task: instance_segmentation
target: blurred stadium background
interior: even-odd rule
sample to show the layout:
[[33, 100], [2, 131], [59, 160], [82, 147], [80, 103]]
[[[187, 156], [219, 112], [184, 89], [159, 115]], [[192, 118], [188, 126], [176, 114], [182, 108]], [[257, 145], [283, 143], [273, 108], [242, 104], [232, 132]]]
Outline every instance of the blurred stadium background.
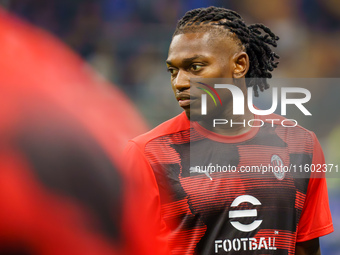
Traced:
[[[289, 78], [340, 78], [340, 5], [338, 0], [223, 0], [189, 0], [185, 1], [175, 0], [84, 0], [0, 0], [1, 5], [25, 20], [52, 33], [67, 44], [97, 70], [101, 75], [121, 88], [135, 103], [152, 127], [176, 115], [181, 111], [175, 102], [170, 85], [169, 75], [166, 71], [165, 61], [172, 34], [178, 19], [189, 9], [214, 5], [232, 9], [240, 13], [247, 23], [263, 23], [268, 26], [280, 37], [279, 46], [276, 51], [281, 56], [279, 68], [274, 72], [274, 77]], [[340, 92], [337, 86], [321, 86], [312, 89], [312, 95], [318, 95], [317, 104], [321, 107], [314, 107], [313, 115], [324, 116], [323, 120], [316, 118], [306, 126], [317, 134], [324, 150], [327, 162], [340, 165]], [[334, 233], [321, 239], [323, 254], [340, 255], [340, 178], [328, 179], [330, 202], [335, 229]]]

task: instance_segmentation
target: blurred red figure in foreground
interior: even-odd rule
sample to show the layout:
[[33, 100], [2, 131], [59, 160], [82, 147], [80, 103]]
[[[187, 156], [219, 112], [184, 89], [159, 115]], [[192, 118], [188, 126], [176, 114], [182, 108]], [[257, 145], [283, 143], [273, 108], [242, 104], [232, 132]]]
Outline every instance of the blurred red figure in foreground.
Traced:
[[[146, 125], [122, 93], [96, 75], [83, 61], [49, 34], [22, 22], [4, 11], [0, 9], [0, 107], [0, 253], [25, 254], [162, 254], [163, 244], [157, 245], [153, 237], [155, 219], [148, 220], [142, 206], [144, 190], [132, 187], [140, 187], [138, 177], [126, 173], [121, 157], [121, 152], [127, 140], [146, 131]], [[159, 210], [155, 204], [155, 211]]]

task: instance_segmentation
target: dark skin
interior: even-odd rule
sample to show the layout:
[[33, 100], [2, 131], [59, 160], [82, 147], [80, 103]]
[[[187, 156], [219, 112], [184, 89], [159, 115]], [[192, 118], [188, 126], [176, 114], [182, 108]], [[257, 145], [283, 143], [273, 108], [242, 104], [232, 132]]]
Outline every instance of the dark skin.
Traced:
[[[251, 128], [238, 125], [231, 127], [227, 125], [212, 127], [211, 120], [217, 114], [227, 119], [232, 119], [236, 121], [243, 118], [247, 121], [254, 118], [254, 116], [245, 104], [245, 115], [241, 116], [232, 115], [232, 99], [231, 94], [224, 91], [220, 93], [222, 102], [224, 107], [214, 108], [214, 112], [209, 117], [203, 119], [200, 113], [200, 102], [198, 99], [203, 92], [195, 87], [190, 85], [190, 78], [218, 78], [237, 79], [237, 85], [242, 91], [245, 96], [247, 96], [247, 90], [245, 82], [245, 76], [249, 68], [249, 57], [237, 40], [229, 35], [222, 36], [213, 32], [199, 32], [175, 35], [171, 43], [167, 61], [166, 61], [168, 69], [171, 74], [171, 84], [176, 98], [190, 120], [195, 120], [202, 126], [216, 133], [223, 135], [238, 135], [247, 132]], [[320, 255], [319, 239], [317, 238], [308, 241], [296, 243], [295, 255]]]
[[[212, 120], [216, 116], [222, 116], [227, 119], [232, 119], [235, 121], [246, 119], [246, 121], [255, 118], [249, 110], [245, 103], [245, 116], [233, 115], [232, 110], [232, 97], [230, 92], [226, 90], [217, 90], [222, 99], [223, 107], [212, 108], [209, 115], [203, 119], [201, 115], [201, 104], [199, 98], [203, 92], [195, 87], [190, 88], [190, 78], [225, 78], [231, 80], [236, 77], [239, 81], [237, 85], [242, 91], [245, 96], [247, 94], [247, 90], [244, 77], [249, 67], [249, 60], [248, 56], [236, 42], [228, 36], [219, 37], [212, 33], [190, 33], [177, 35], [174, 37], [170, 46], [167, 62], [168, 69], [171, 74], [171, 84], [176, 97], [189, 119], [197, 121], [200, 125], [216, 133], [224, 135], [238, 135], [246, 132], [250, 129], [241, 125], [229, 126], [219, 126], [212, 128]], [[188, 101], [191, 94], [190, 103]]]
[[320, 247], [319, 242], [319, 238], [314, 238], [316, 239], [308, 240], [310, 241], [300, 242], [296, 243], [295, 254], [298, 255], [321, 255]]

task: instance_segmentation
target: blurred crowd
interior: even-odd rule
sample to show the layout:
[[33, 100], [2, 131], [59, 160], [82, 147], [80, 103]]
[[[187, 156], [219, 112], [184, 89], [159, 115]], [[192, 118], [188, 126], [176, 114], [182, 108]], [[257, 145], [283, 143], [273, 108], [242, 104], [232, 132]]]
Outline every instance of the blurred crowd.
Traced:
[[[52, 0], [48, 1], [40, 0], [8, 0], [3, 2], [8, 9], [34, 24], [47, 30], [59, 37], [97, 69], [102, 75], [123, 89], [140, 107], [142, 111], [153, 127], [179, 112], [179, 108], [172, 111], [165, 111], [173, 102], [170, 96], [169, 76], [165, 67], [165, 61], [172, 34], [177, 21], [187, 10], [212, 5], [221, 6], [235, 10], [240, 13], [247, 23], [263, 23], [269, 27], [280, 37], [279, 46], [276, 51], [280, 56], [280, 66], [274, 73], [274, 77], [301, 77], [305, 78], [326, 77], [338, 77], [340, 66], [340, 52], [339, 48], [340, 38], [340, 7], [335, 0], [275, 0], [271, 1], [261, 0], [255, 2], [250, 0], [235, 1], [209, 0], [194, 1], [166, 0], [161, 1], [147, 0]], [[157, 109], [150, 113], [149, 107], [158, 104]]]
[[[232, 9], [240, 13], [247, 23], [264, 23], [280, 37], [279, 46], [276, 51], [280, 56], [280, 64], [273, 77], [284, 78], [336, 78], [340, 76], [340, 6], [337, 0], [222, 0], [190, 0], [186, 1], [174, 0], [48, 0], [6, 0], [0, 2], [7, 9], [35, 25], [49, 31], [61, 39], [86, 60], [104, 77], [118, 86], [134, 101], [149, 122], [152, 127], [182, 111], [176, 106], [170, 85], [169, 75], [166, 71], [165, 61], [172, 34], [178, 19], [189, 9], [214, 5]], [[308, 128], [316, 132], [323, 146], [328, 162], [340, 165], [340, 141], [339, 89], [332, 86], [319, 86], [311, 91], [313, 95], [324, 95], [313, 113], [323, 119], [315, 118]], [[337, 187], [340, 179], [329, 181], [332, 213], [340, 211], [340, 204], [336, 198], [340, 193]], [[335, 228], [340, 227], [339, 217], [333, 217]], [[334, 238], [328, 238], [329, 246], [337, 245]], [[334, 251], [325, 254], [340, 254]], [[327, 102], [322, 101], [326, 98]]]

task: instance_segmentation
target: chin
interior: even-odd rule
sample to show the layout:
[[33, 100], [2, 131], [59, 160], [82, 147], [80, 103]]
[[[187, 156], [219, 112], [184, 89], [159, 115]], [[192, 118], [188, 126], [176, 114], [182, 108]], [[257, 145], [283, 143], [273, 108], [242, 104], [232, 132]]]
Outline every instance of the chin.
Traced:
[[192, 109], [186, 109], [184, 110], [187, 117], [190, 121], [198, 121], [202, 120], [202, 116], [200, 110], [196, 111]]

